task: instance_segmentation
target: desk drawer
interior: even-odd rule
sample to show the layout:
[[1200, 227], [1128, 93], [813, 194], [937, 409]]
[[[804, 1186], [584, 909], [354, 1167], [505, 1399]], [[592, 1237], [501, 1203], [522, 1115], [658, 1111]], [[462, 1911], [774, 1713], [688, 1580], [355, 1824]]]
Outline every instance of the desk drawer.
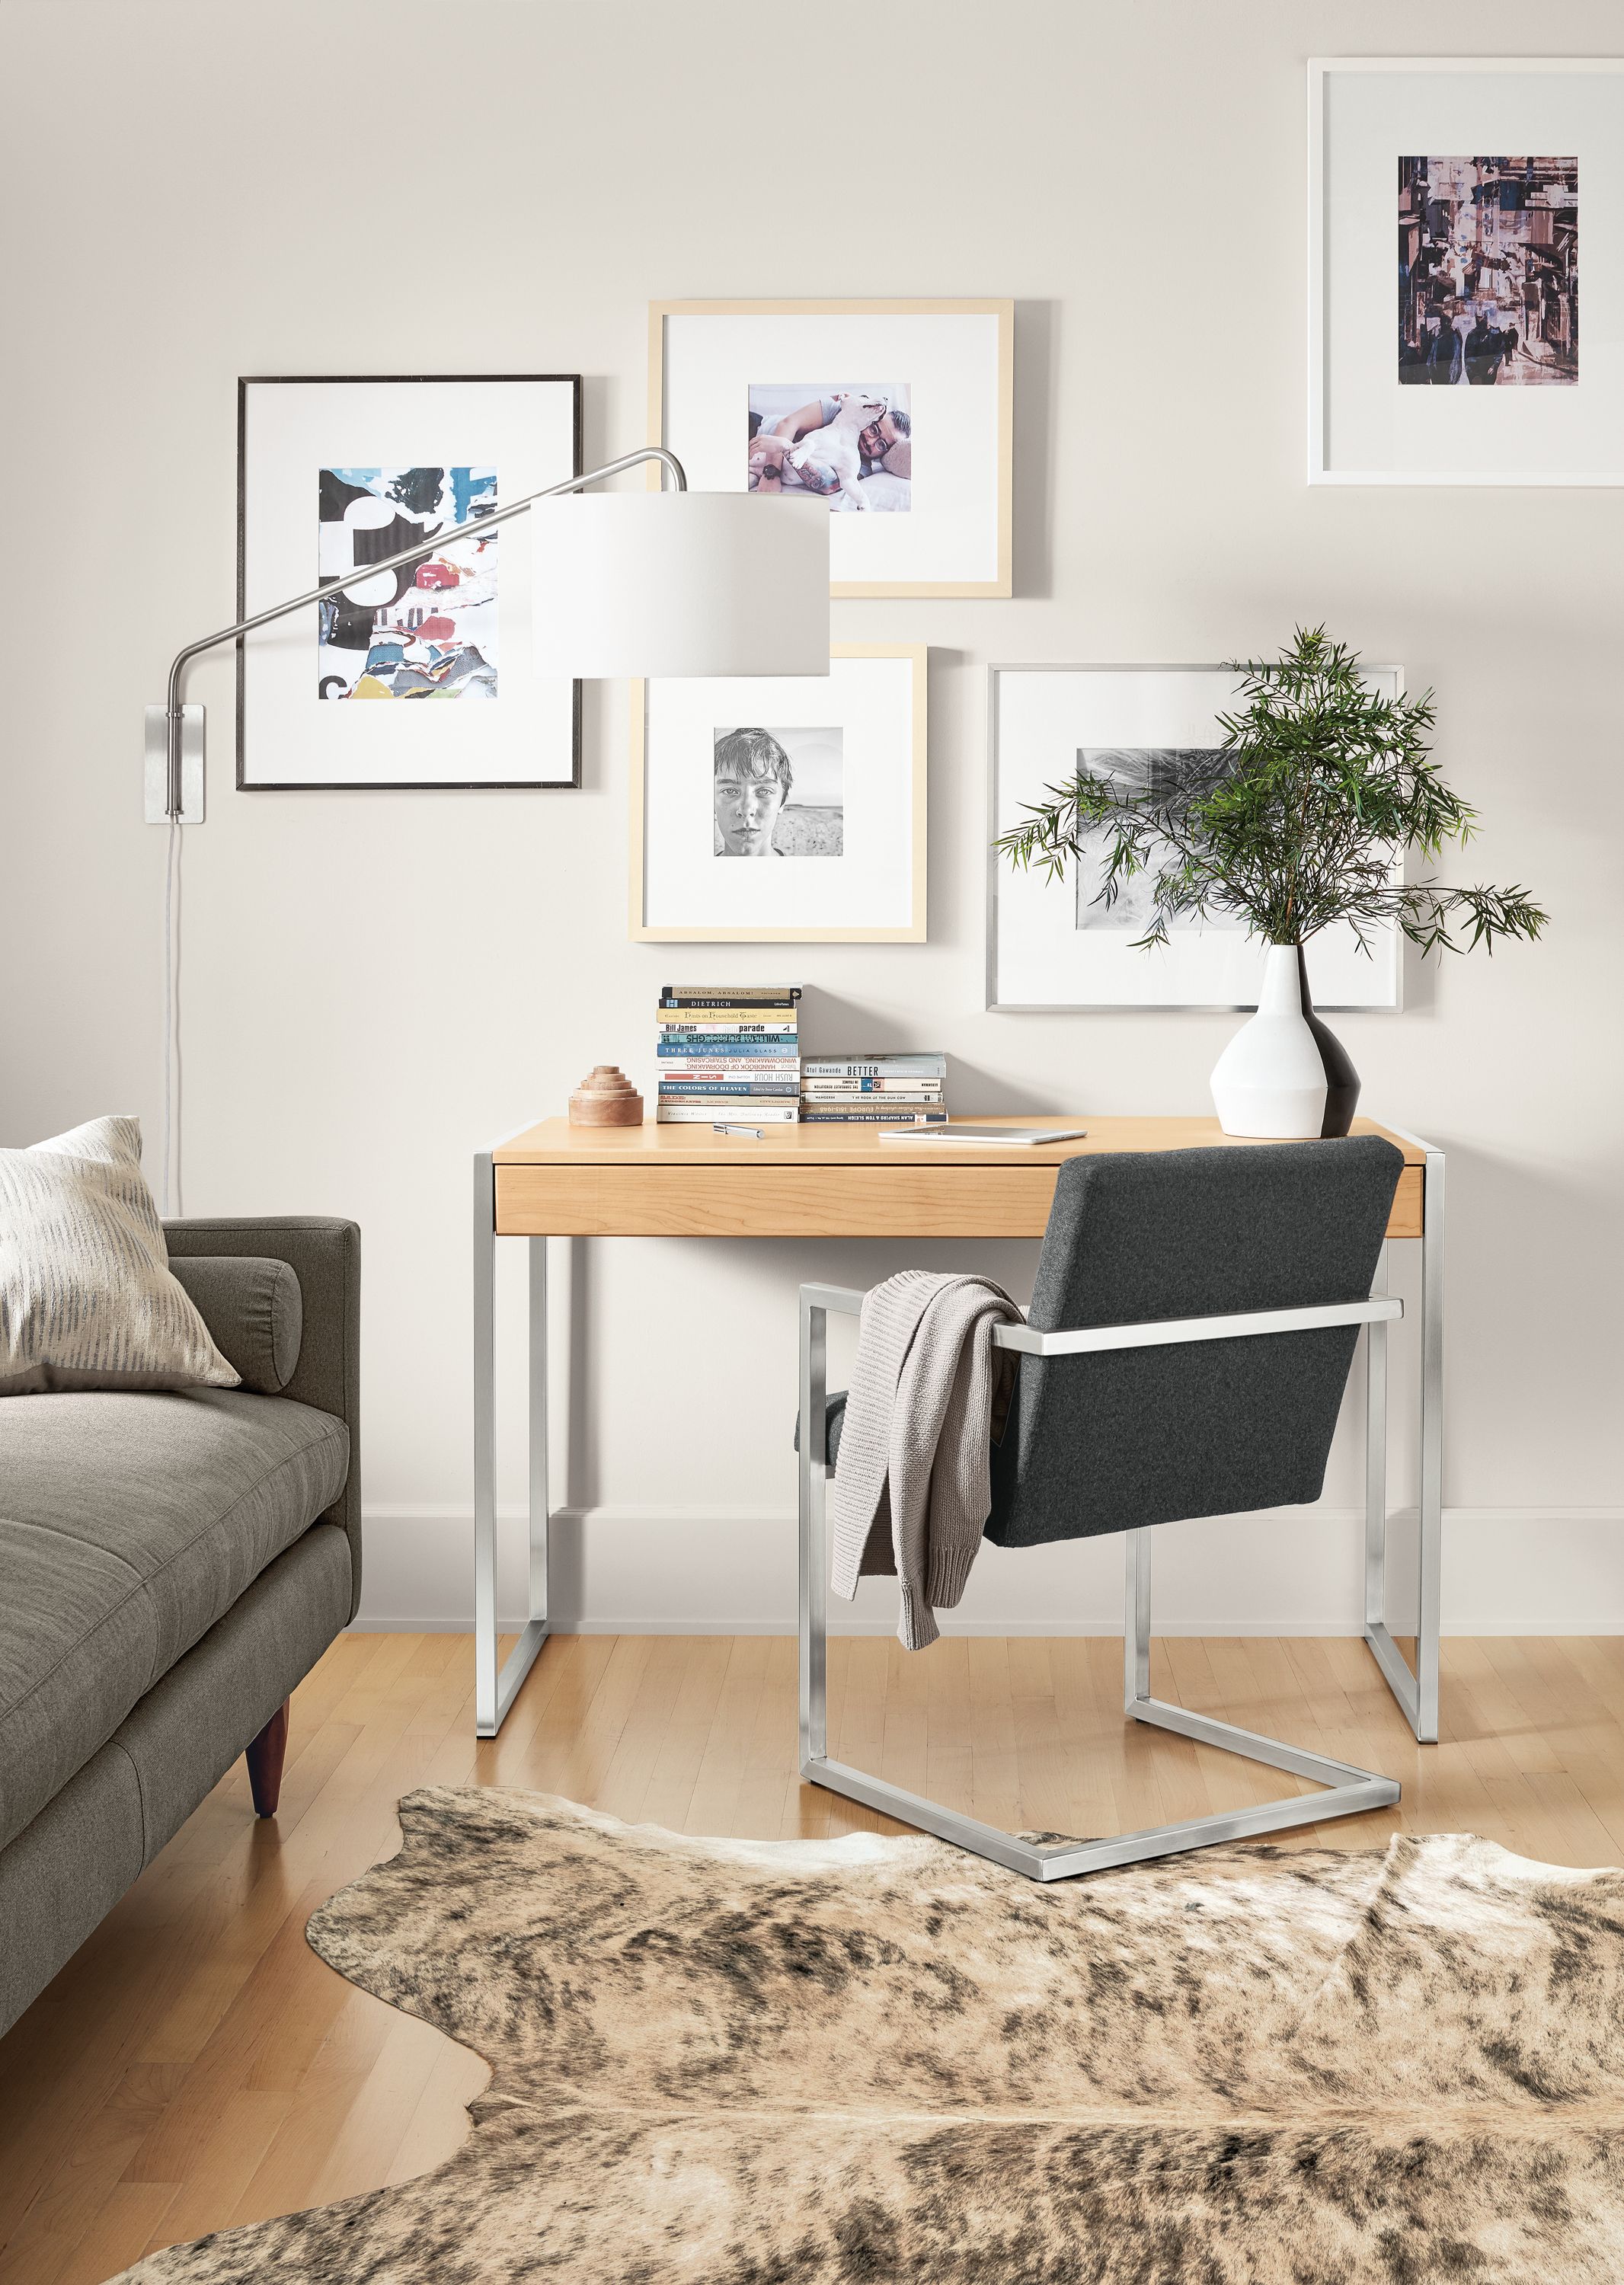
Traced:
[[987, 1167], [741, 1165], [723, 1166], [499, 1166], [495, 1169], [498, 1233], [649, 1236], [736, 1236], [1040, 1237], [1045, 1228], [1056, 1180], [1054, 1166]]
[[[505, 1165], [495, 1167], [497, 1232], [503, 1235], [988, 1237], [1042, 1236], [1058, 1171], [1054, 1165], [945, 1166], [750, 1165], [741, 1160], [724, 1166]], [[1393, 1238], [1418, 1238], [1423, 1221], [1423, 1172], [1408, 1166], [1400, 1177], [1387, 1234]]]

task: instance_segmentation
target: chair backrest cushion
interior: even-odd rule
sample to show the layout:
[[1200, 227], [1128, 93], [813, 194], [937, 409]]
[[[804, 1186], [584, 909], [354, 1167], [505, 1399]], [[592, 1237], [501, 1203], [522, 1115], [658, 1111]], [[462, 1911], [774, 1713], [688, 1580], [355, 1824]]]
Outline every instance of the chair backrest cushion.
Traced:
[[[1358, 1333], [1347, 1327], [1055, 1358], [1024, 1357], [1004, 1436], [993, 1452], [993, 1504], [985, 1535], [1012, 1547], [1317, 1499]], [[1403, 1158], [1384, 1138], [1361, 1138], [1075, 1158], [1062, 1166], [1040, 1260], [1029, 1323], [1042, 1331], [1359, 1300], [1369, 1294]]]

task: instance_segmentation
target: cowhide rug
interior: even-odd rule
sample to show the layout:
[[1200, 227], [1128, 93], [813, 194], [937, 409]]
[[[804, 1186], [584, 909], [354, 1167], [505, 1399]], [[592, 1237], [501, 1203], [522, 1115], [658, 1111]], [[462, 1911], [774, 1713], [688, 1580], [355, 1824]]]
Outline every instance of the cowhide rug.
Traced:
[[1042, 1888], [922, 1837], [755, 1845], [631, 1826], [546, 1795], [437, 1788], [402, 1802], [403, 1850], [334, 1898], [310, 1923], [314, 1948], [344, 1975], [486, 2056], [495, 2073], [459, 2155], [414, 2182], [161, 2252], [125, 2274], [152, 2285], [506, 2285], [520, 2279], [600, 2285], [1572, 2285], [1624, 2277], [1624, 1873], [1552, 1869], [1471, 1837], [1396, 1838], [1384, 1854], [1236, 1847]]

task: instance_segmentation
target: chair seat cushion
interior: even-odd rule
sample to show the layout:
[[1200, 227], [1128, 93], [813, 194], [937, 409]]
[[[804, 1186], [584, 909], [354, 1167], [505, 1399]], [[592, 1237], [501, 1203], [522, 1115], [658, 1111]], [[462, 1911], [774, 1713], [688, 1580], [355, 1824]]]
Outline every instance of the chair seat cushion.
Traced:
[[153, 1684], [208, 1631], [246, 1588], [340, 1496], [349, 1470], [349, 1431], [335, 1417], [289, 1400], [215, 1388], [174, 1392], [67, 1392], [11, 1397], [0, 1408], [0, 1823], [3, 1848], [110, 1737]]

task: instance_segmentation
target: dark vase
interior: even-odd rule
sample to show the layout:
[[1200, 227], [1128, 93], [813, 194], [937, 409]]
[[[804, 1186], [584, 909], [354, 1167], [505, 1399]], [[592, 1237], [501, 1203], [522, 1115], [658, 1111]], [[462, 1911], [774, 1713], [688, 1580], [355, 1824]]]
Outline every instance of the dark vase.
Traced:
[[1324, 1071], [1327, 1088], [1322, 1137], [1343, 1137], [1349, 1133], [1361, 1090], [1361, 1080], [1346, 1050], [1336, 1034], [1314, 1014], [1308, 984], [1304, 948], [1300, 944], [1297, 946], [1301, 1012], [1315, 1040]]

